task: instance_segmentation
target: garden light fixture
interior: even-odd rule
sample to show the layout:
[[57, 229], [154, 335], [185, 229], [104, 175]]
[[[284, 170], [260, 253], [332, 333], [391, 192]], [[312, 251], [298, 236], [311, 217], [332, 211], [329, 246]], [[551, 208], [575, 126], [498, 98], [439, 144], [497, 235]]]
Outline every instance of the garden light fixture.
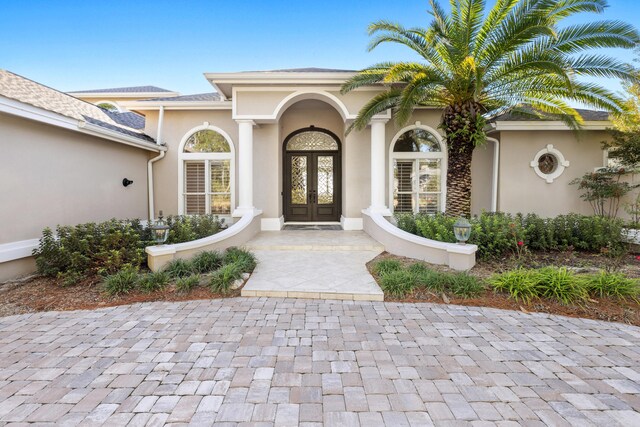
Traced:
[[455, 237], [459, 244], [465, 244], [470, 237], [471, 231], [471, 225], [469, 221], [465, 218], [459, 218], [453, 226], [454, 233]]
[[169, 230], [170, 228], [163, 219], [163, 215], [162, 211], [159, 211], [159, 216], [157, 220], [153, 224], [150, 228], [152, 230], [153, 234], [154, 241], [159, 245], [165, 243], [168, 238]]

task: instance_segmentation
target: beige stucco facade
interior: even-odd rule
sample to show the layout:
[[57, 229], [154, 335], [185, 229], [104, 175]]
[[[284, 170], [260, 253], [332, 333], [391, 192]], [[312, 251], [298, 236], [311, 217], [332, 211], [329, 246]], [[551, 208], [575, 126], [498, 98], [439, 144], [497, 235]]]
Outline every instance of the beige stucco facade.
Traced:
[[[149, 156], [147, 151], [21, 118], [0, 113], [0, 245], [39, 238], [44, 228], [62, 224], [67, 225], [118, 218], [146, 218], [147, 182], [146, 167]], [[33, 270], [33, 261], [17, 260], [11, 263], [0, 263], [0, 280]], [[122, 183], [123, 177], [132, 180], [133, 184], [125, 188]]]
[[[390, 216], [394, 205], [393, 148], [397, 139], [409, 129], [424, 129], [437, 137], [442, 148], [442, 210], [446, 194], [446, 145], [439, 129], [441, 110], [425, 108], [416, 110], [406, 125], [398, 127], [389, 111], [377, 115], [364, 130], [346, 132], [360, 110], [380, 88], [365, 88], [342, 95], [339, 90], [344, 76], [333, 73], [316, 73], [312, 78], [297, 74], [261, 77], [253, 83], [244, 73], [207, 76], [220, 92], [221, 99], [214, 101], [147, 100], [142, 96], [134, 100], [105, 94], [104, 98], [145, 116], [145, 133], [166, 148], [165, 155], [153, 163], [149, 180], [147, 162], [160, 152], [147, 151], [12, 116], [0, 114], [0, 146], [3, 166], [0, 171], [1, 223], [0, 245], [38, 238], [43, 227], [119, 218], [147, 218], [150, 213], [185, 214], [181, 200], [184, 184], [181, 176], [183, 143], [197, 130], [211, 129], [223, 134], [230, 144], [233, 169], [231, 213], [226, 220], [234, 222], [250, 209], [265, 230], [280, 230], [284, 221], [285, 162], [284, 143], [287, 137], [298, 130], [313, 127], [329, 131], [337, 137], [340, 147], [340, 222], [345, 229], [364, 229], [364, 211]], [[585, 131], [576, 133], [557, 123], [542, 122], [521, 124], [512, 122], [504, 126], [496, 122], [486, 144], [475, 149], [472, 165], [472, 214], [490, 211], [534, 213], [548, 217], [570, 212], [591, 213], [589, 205], [581, 200], [576, 187], [568, 185], [571, 180], [605, 164], [600, 142], [607, 137], [604, 123], [590, 123]], [[540, 177], [530, 165], [537, 153], [551, 145], [568, 162], [562, 173], [550, 182]], [[29, 260], [0, 263], [0, 281], [4, 272], [29, 269]], [[121, 181], [125, 177], [135, 182], [125, 189]], [[153, 200], [148, 200], [150, 184]], [[98, 101], [88, 96], [87, 101]]]

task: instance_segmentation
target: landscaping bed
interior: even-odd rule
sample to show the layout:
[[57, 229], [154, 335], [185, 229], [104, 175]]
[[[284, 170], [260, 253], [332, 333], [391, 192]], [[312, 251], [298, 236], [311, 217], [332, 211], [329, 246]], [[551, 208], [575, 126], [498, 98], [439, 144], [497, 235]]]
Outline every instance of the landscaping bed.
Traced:
[[[600, 272], [606, 270], [621, 274], [635, 283], [640, 276], [640, 261], [633, 255], [629, 254], [613, 257], [602, 254], [583, 253], [574, 251], [559, 251], [555, 252], [529, 252], [521, 256], [515, 255], [479, 262], [468, 274], [454, 272], [446, 267], [433, 265], [407, 258], [395, 256], [385, 252], [368, 263], [367, 267], [385, 292], [385, 301], [416, 302], [423, 302], [487, 307], [525, 312], [539, 312], [560, 315], [618, 322], [640, 326], [640, 304], [637, 297], [602, 297], [591, 294], [582, 299], [568, 305], [553, 298], [534, 297], [529, 301], [514, 298], [507, 292], [497, 291], [490, 283], [492, 278], [500, 273], [512, 271], [535, 271], [553, 266], [559, 266], [578, 277], [597, 277]], [[379, 271], [380, 261], [391, 262], [397, 261], [404, 269], [427, 270], [444, 275], [433, 280], [444, 285], [422, 284], [407, 286], [407, 279], [398, 274], [397, 283], [404, 283], [400, 292], [394, 288], [395, 283], [392, 278], [383, 284], [383, 272]], [[410, 267], [418, 263], [420, 268]], [[453, 286], [459, 286], [455, 293]]]

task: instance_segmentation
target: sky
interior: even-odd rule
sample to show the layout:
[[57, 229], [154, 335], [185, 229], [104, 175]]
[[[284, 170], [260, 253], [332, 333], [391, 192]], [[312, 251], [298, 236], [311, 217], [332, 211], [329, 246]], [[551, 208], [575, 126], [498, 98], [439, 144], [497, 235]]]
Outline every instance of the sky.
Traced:
[[[360, 69], [381, 61], [416, 59], [407, 48], [385, 45], [368, 52], [367, 25], [381, 19], [398, 22], [406, 26], [425, 26], [430, 22], [427, 0], [175, 0], [114, 0], [108, 1], [86, 0], [0, 0], [0, 67], [63, 91], [142, 85], [153, 85], [187, 94], [213, 91], [201, 73], [309, 67]], [[640, 26], [640, 0], [609, 0], [610, 8], [602, 15], [587, 14], [571, 22], [605, 19], [625, 20]], [[610, 51], [610, 53], [630, 62], [634, 54], [624, 51]], [[617, 82], [603, 80], [603, 84], [615, 90], [620, 88]]]

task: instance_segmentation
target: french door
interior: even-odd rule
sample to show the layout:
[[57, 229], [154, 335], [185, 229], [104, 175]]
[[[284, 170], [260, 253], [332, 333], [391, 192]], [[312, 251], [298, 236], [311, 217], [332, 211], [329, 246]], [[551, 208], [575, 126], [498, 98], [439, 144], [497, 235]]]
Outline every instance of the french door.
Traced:
[[340, 178], [340, 156], [338, 152], [332, 151], [323, 152], [319, 151], [290, 151], [285, 153], [283, 192], [285, 221], [340, 221], [341, 187]]

